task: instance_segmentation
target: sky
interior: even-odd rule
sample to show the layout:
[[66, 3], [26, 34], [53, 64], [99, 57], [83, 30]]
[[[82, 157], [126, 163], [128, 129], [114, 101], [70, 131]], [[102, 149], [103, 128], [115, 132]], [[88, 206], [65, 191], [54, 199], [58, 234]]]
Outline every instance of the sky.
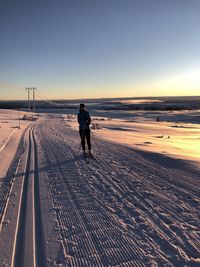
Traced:
[[48, 99], [67, 99], [113, 97], [164, 96], [171, 96], [200, 95], [200, 0], [72, 0], [0, 0], [0, 99], [23, 99], [27, 98], [26, 87], [36, 87], [42, 97]]

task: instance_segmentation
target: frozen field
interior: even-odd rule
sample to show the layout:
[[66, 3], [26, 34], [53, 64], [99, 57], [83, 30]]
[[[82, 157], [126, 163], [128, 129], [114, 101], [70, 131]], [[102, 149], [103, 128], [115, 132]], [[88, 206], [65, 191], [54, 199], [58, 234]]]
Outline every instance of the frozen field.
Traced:
[[17, 129], [17, 112], [6, 113], [3, 109], [0, 113], [0, 155], [1, 159], [0, 196], [0, 266], [71, 266], [75, 267], [102, 266], [200, 266], [200, 172], [199, 168], [200, 154], [200, 135], [199, 112], [192, 113], [150, 113], [140, 112], [124, 116], [115, 114], [111, 116], [106, 113], [96, 112], [93, 117], [93, 122], [97, 129], [92, 130], [93, 153], [97, 160], [89, 159], [89, 165], [85, 162], [79, 150], [80, 143], [76, 119], [74, 115], [60, 114], [41, 114], [40, 119], [33, 123], [21, 121], [21, 129]]
[[[197, 165], [200, 159], [200, 112], [143, 112], [125, 112], [124, 116], [119, 112], [119, 118], [115, 115], [109, 113], [101, 114], [102, 116], [93, 116], [93, 124], [97, 125], [97, 129], [93, 133], [99, 137], [141, 150], [155, 152], [183, 159], [193, 160], [197, 160]], [[68, 114], [65, 118], [69, 125], [78, 130], [76, 120], [67, 120]]]

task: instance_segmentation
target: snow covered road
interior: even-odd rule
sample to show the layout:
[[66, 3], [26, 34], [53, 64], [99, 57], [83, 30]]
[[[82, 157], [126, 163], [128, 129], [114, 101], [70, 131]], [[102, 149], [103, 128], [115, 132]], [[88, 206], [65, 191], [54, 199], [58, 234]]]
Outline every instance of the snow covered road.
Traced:
[[[93, 134], [93, 152], [97, 160], [91, 160], [88, 165], [78, 153], [80, 141], [78, 133], [70, 127], [66, 127], [63, 118], [58, 115], [49, 115], [28, 129], [18, 150], [18, 155], [13, 162], [7, 177], [10, 193], [6, 195], [8, 199], [8, 204], [2, 213], [6, 214], [3, 220], [0, 235], [0, 266], [72, 266], [76, 267], [89, 266], [200, 266], [200, 178], [199, 171], [188, 162], [170, 158], [150, 152], [142, 152], [114, 143], [96, 138]], [[3, 184], [0, 190], [0, 195], [3, 191]]]

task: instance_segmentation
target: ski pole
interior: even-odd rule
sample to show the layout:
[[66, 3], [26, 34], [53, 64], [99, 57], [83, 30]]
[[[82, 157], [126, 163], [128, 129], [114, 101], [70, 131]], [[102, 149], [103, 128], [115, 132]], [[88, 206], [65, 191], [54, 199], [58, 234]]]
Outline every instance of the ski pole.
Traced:
[[100, 155], [101, 155], [101, 152], [97, 143], [96, 138], [92, 131], [91, 130], [92, 136], [93, 138], [95, 143]]

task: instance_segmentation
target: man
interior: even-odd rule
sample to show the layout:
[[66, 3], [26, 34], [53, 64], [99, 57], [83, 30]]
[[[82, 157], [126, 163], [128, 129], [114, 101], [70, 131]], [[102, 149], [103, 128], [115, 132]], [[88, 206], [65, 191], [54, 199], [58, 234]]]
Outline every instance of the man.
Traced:
[[86, 139], [89, 152], [90, 155], [92, 155], [91, 152], [91, 147], [90, 134], [90, 130], [89, 126], [91, 123], [91, 119], [88, 111], [86, 111], [86, 109], [85, 104], [81, 103], [80, 106], [78, 116], [79, 130], [81, 141], [81, 143], [84, 155], [85, 155], [85, 150], [86, 148], [85, 143], [85, 139]]

